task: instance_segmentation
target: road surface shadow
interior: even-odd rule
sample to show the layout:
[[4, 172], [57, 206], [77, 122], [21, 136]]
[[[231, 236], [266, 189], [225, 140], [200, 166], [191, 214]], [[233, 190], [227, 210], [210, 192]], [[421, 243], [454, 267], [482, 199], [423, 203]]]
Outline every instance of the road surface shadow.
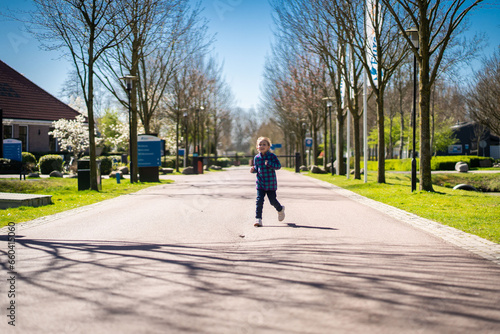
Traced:
[[261, 227], [274, 227], [272, 228], [280, 227], [278, 228], [286, 227], [297, 228], [310, 229], [325, 230], [329, 230], [336, 231], [339, 229], [328, 227], [311, 226], [303, 225], [298, 225], [294, 223], [285, 223], [287, 224], [277, 225], [264, 225]]
[[[17, 274], [22, 283], [22, 311], [33, 319], [25, 321], [26, 333], [32, 332], [35, 327], [55, 329], [70, 318], [75, 332], [103, 328], [111, 323], [126, 323], [131, 333], [145, 324], [151, 327], [149, 332], [159, 332], [160, 328], [168, 328], [168, 332], [202, 332], [207, 327], [216, 332], [276, 332], [299, 333], [296, 323], [313, 323], [328, 332], [339, 326], [335, 319], [346, 319], [365, 331], [408, 332], [408, 328], [423, 328], [425, 332], [446, 333], [483, 332], [500, 324], [500, 268], [487, 261], [482, 261], [464, 252], [457, 252], [445, 243], [430, 252], [425, 245], [395, 245], [355, 242], [327, 237], [309, 241], [286, 237], [266, 242], [239, 238], [236, 234], [234, 242], [194, 244], [169, 244], [126, 241], [33, 239], [16, 238]], [[1, 271], [9, 269], [6, 249], [1, 248]], [[335, 230], [331, 228], [304, 226], [290, 223], [289, 227]], [[75, 316], [58, 314], [62, 309], [75, 309]], [[328, 326], [328, 319], [334, 319]]]

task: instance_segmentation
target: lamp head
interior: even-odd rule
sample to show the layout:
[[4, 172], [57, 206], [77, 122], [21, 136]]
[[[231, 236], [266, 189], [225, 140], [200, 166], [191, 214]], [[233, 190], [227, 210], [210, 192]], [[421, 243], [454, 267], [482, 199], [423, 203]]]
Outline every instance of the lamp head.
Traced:
[[333, 97], [325, 97], [321, 99], [326, 101], [327, 108], [328, 107], [332, 107], [333, 105]]
[[124, 80], [126, 85], [126, 88], [129, 92], [132, 89], [133, 83], [137, 78], [136, 76], [129, 75], [123, 76], [125, 77], [120, 78], [120, 80]]
[[419, 47], [419, 32], [417, 28], [415, 27], [411, 27], [405, 31], [407, 35], [410, 39], [414, 47], [418, 49]]

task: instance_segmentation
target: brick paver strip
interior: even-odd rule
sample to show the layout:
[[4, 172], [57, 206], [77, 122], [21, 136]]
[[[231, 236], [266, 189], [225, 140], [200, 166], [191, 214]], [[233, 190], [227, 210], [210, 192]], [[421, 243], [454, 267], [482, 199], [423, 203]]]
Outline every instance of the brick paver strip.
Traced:
[[471, 252], [495, 263], [500, 265], [500, 244], [498, 244], [482, 238], [442, 224], [431, 220], [420, 217], [416, 215], [383, 203], [378, 202], [332, 184], [313, 178], [307, 177], [322, 186], [330, 189], [343, 196], [373, 208], [401, 221], [411, 225], [424, 231], [440, 238], [448, 242]]

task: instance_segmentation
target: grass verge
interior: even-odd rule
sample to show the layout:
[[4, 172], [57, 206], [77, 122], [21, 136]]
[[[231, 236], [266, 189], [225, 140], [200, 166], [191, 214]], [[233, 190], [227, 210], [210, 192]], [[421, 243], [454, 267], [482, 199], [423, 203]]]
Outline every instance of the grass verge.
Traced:
[[118, 185], [114, 179], [102, 179], [102, 191], [98, 192], [89, 190], [85, 191], [78, 191], [77, 179], [67, 178], [48, 178], [46, 179], [28, 179], [24, 181], [4, 179], [0, 179], [0, 192], [52, 195], [52, 204], [35, 208], [31, 207], [22, 207], [0, 210], [1, 215], [0, 220], [0, 228], [6, 225], [10, 222], [18, 223], [53, 214], [83, 206], [95, 203], [122, 195], [136, 192], [142, 189], [161, 184], [174, 182], [169, 180], [163, 180], [159, 183], [137, 183], [131, 184], [127, 179]]
[[386, 184], [380, 184], [376, 182], [377, 174], [368, 172], [368, 182], [364, 184], [363, 175], [361, 180], [348, 179], [344, 176], [332, 176], [328, 174], [320, 174], [304, 173], [308, 176], [328, 182], [366, 197], [401, 209], [427, 219], [433, 220], [494, 242], [500, 243], [500, 197], [492, 194], [459, 190], [453, 190], [449, 188], [437, 185], [432, 186], [436, 192], [417, 191], [411, 194], [411, 178], [410, 174], [392, 173], [386, 173]]

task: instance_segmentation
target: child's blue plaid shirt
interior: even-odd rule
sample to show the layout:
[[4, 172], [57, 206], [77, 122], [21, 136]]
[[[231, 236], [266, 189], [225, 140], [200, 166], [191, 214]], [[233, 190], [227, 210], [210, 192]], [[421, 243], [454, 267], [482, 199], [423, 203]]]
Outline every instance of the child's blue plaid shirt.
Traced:
[[[263, 157], [259, 152], [254, 158], [254, 163], [255, 173], [257, 173], [256, 186], [257, 189], [269, 191], [277, 191], [277, 179], [275, 171], [281, 168], [281, 164], [276, 155], [268, 151]], [[265, 162], [267, 161], [267, 167]]]

